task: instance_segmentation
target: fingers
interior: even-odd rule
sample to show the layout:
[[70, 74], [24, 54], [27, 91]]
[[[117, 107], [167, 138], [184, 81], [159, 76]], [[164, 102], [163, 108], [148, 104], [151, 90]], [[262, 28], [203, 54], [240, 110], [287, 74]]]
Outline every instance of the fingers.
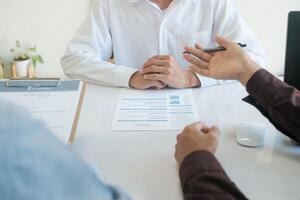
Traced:
[[181, 131], [181, 133], [177, 135], [176, 140], [177, 142], [180, 141], [181, 136], [182, 138], [183, 133]]
[[167, 77], [167, 75], [163, 74], [148, 74], [144, 75], [144, 78], [147, 80], [152, 80], [156, 81], [158, 80], [162, 82], [166, 83]]
[[165, 83], [160, 81], [160, 82], [163, 86], [163, 88], [167, 88], [165, 87], [169, 86]]
[[170, 64], [173, 60], [174, 62], [174, 58], [172, 56], [168, 55], [156, 55], [148, 59], [146, 63], [143, 66], [143, 68], [146, 68], [152, 65], [165, 66], [171, 65]]
[[209, 69], [203, 69], [197, 66], [192, 64], [192, 65], [189, 66], [190, 70], [194, 72], [195, 73], [208, 77], [211, 77]]
[[165, 88], [165, 84], [161, 83], [163, 82], [157, 81], [148, 81], [148, 84], [145, 89], [153, 89], [160, 90], [164, 88]]
[[196, 49], [202, 50], [203, 49], [200, 43], [196, 43], [195, 46]]
[[195, 57], [188, 54], [184, 54], [184, 56], [183, 57], [190, 63], [199, 67], [200, 68], [202, 68], [207, 69], [209, 64], [206, 62], [205, 62], [202, 60], [195, 58]]
[[209, 132], [211, 128], [207, 125], [205, 124], [203, 124], [203, 126], [201, 130], [202, 132], [207, 133]]
[[167, 60], [171, 60], [174, 58], [172, 56], [168, 55], [158, 55], [151, 57], [154, 59]]
[[160, 66], [166, 66], [170, 63], [166, 60], [159, 59], [152, 57], [154, 58], [150, 58], [143, 66], [143, 69], [147, 68], [153, 65]]
[[159, 81], [155, 81], [154, 84], [157, 90], [158, 89], [159, 90], [164, 88], [165, 87], [163, 83]]
[[213, 136], [217, 139], [219, 138], [220, 133], [220, 129], [216, 126], [215, 125], [211, 127], [209, 132], [207, 133]]
[[[198, 43], [196, 43], [195, 46], [196, 49], [203, 50], [202, 46]], [[213, 57], [214, 57], [216, 53], [214, 52], [210, 52], [209, 55]]]
[[185, 130], [193, 130], [198, 131], [202, 130], [204, 124], [201, 122], [198, 122], [194, 123], [190, 125], [189, 124], [186, 128], [185, 126]]
[[141, 73], [142, 75], [154, 73], [158, 73], [167, 74], [168, 71], [166, 67], [158, 66], [156, 65], [152, 65], [146, 68], [143, 68], [141, 71]]
[[143, 90], [148, 89], [162, 89], [166, 87], [168, 85], [160, 81], [156, 80], [146, 80], [143, 75], [139, 72], [136, 72], [131, 78], [129, 83], [130, 87], [137, 89]]
[[185, 52], [189, 54], [191, 54], [204, 61], [209, 62], [210, 62], [210, 61], [212, 57], [210, 54], [206, 53], [200, 49], [201, 48], [198, 44], [197, 46], [200, 48], [198, 50], [198, 48], [188, 47], [188, 46], [184, 48]]
[[206, 133], [208, 131], [209, 131], [210, 128], [205, 124], [201, 122], [197, 122], [195, 123], [194, 123], [190, 125], [186, 126], [183, 132], [183, 134], [186, 134], [201, 133], [201, 132]]
[[234, 44], [234, 43], [220, 36], [217, 36], [216, 38], [216, 42], [222, 47], [227, 48], [233, 44]]
[[182, 136], [181, 135], [187, 134], [200, 133], [205, 133], [214, 136], [216, 138], [218, 138], [220, 133], [220, 129], [216, 126], [215, 125], [211, 127], [210, 127], [202, 122], [196, 122], [196, 123], [186, 126], [183, 132], [183, 133], [179, 134], [177, 139], [178, 139]]

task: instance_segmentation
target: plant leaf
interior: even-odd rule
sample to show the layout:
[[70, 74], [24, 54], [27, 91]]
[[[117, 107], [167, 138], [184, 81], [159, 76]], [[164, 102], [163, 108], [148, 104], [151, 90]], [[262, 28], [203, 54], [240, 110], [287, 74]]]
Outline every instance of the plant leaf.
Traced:
[[37, 60], [36, 59], [32, 59], [32, 63], [34, 68], [36, 68]]
[[19, 48], [21, 47], [21, 45], [18, 39], [16, 42], [16, 47]]
[[44, 61], [41, 55], [38, 55], [38, 59], [40, 63], [44, 63]]
[[36, 44], [34, 47], [29, 48], [29, 51], [34, 52], [38, 51], [37, 50]]

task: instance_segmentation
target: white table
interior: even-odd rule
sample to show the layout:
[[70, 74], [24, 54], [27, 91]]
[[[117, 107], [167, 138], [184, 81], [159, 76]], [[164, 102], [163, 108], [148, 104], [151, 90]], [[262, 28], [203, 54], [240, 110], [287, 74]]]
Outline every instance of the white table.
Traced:
[[[300, 199], [300, 148], [292, 144], [288, 138], [282, 136], [255, 108], [240, 100], [247, 95], [245, 90], [237, 81], [219, 86], [193, 90], [200, 118], [210, 118], [217, 121], [222, 131], [217, 156], [230, 177], [250, 199], [265, 200], [269, 199], [276, 200]], [[168, 131], [160, 132], [110, 132], [110, 127], [118, 97], [121, 89], [88, 85], [87, 91], [79, 124], [77, 136], [73, 148], [87, 163], [99, 168], [101, 178], [107, 183], [122, 187], [134, 200], [182, 200], [182, 196], [176, 163], [174, 157], [174, 149], [177, 132]], [[238, 145], [235, 140], [235, 131], [236, 125], [241, 122], [257, 122], [265, 124], [268, 129], [264, 148], [246, 148]]]

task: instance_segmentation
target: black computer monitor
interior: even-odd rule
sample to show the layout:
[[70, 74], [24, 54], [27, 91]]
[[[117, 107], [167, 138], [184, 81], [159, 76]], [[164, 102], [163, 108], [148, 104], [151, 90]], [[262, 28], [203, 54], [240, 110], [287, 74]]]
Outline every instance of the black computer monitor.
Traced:
[[288, 25], [287, 42], [286, 51], [285, 72], [284, 81], [300, 90], [300, 11], [294, 11], [289, 13]]

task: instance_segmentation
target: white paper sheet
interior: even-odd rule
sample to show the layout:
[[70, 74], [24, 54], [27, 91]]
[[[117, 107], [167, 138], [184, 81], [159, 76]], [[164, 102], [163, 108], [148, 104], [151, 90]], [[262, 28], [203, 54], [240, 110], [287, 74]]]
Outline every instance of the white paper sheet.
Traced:
[[192, 91], [191, 89], [179, 90], [171, 89], [158, 91], [154, 90], [140, 91], [129, 89], [122, 89], [119, 98], [115, 112], [111, 128], [112, 131], [134, 131], [143, 130], [147, 131], [160, 130], [182, 130], [187, 125], [193, 123], [198, 120], [198, 114], [196, 110]]

